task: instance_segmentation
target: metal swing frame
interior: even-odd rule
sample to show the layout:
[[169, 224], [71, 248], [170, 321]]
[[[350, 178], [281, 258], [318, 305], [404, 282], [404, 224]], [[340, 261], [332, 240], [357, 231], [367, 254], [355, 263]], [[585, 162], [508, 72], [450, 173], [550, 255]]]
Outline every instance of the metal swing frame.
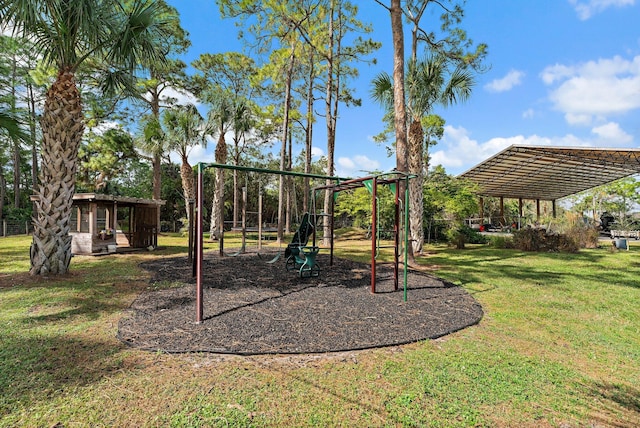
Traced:
[[289, 171], [273, 170], [261, 168], [256, 168], [237, 165], [233, 165], [213, 163], [197, 163], [197, 186], [196, 205], [195, 242], [194, 273], [196, 277], [196, 323], [201, 323], [203, 320], [203, 290], [202, 286], [203, 244], [204, 239], [203, 234], [203, 180], [202, 178], [204, 170], [208, 168], [217, 168], [260, 173], [284, 176], [304, 177], [313, 178], [337, 182], [343, 181], [349, 179], [339, 177]]
[[[307, 177], [327, 180], [336, 183], [315, 187], [311, 193], [315, 197], [315, 191], [330, 190], [333, 196], [331, 200], [331, 212], [334, 212], [335, 196], [338, 192], [359, 187], [366, 186], [365, 182], [371, 183], [372, 193], [372, 247], [371, 270], [371, 292], [376, 293], [376, 261], [375, 257], [377, 242], [377, 189], [379, 185], [390, 185], [395, 192], [394, 287], [398, 291], [399, 285], [400, 233], [401, 216], [400, 201], [404, 198], [403, 229], [404, 291], [404, 300], [407, 301], [407, 284], [408, 262], [407, 258], [408, 236], [408, 214], [409, 208], [408, 185], [410, 179], [415, 178], [412, 174], [396, 171], [354, 179], [343, 178], [339, 177], [289, 171], [274, 170], [233, 165], [210, 163], [197, 163], [197, 184], [195, 237], [196, 255], [194, 259], [194, 267], [196, 279], [196, 324], [203, 322], [203, 276], [202, 272], [203, 260], [203, 183], [202, 176], [205, 168], [220, 168], [286, 176]], [[334, 253], [334, 216], [330, 215], [330, 265], [333, 265]], [[401, 188], [404, 188], [404, 195], [401, 195]], [[316, 213], [314, 212], [314, 224], [316, 220]]]

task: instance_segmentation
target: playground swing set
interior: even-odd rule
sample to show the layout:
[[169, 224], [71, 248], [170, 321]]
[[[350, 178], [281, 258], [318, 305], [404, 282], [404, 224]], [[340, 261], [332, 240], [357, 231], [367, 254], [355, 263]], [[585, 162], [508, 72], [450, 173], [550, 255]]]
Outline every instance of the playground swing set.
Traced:
[[[333, 183], [315, 187], [312, 191], [312, 212], [304, 213], [296, 232], [284, 251], [286, 260], [285, 267], [287, 271], [296, 271], [301, 278], [316, 277], [320, 275], [320, 267], [316, 260], [320, 249], [316, 242], [316, 230], [318, 219], [328, 214], [318, 214], [315, 205], [316, 192], [329, 190], [332, 194], [330, 213], [334, 212], [335, 200], [339, 192], [365, 186], [372, 195], [371, 248], [371, 292], [376, 294], [376, 263], [381, 247], [378, 226], [379, 207], [378, 188], [382, 184], [390, 187], [395, 197], [395, 211], [393, 237], [394, 260], [394, 290], [399, 290], [399, 268], [401, 251], [404, 267], [404, 288], [403, 299], [407, 301], [407, 275], [408, 271], [407, 256], [408, 234], [408, 184], [413, 175], [396, 171], [354, 179], [347, 179], [338, 177], [288, 171], [273, 170], [232, 165], [211, 163], [207, 164], [199, 163], [197, 167], [197, 195], [195, 203], [195, 229], [190, 223], [189, 255], [196, 254], [193, 258], [193, 273], [196, 278], [196, 323], [203, 322], [203, 240], [203, 171], [207, 168], [219, 168], [285, 176], [307, 177], [326, 180]], [[240, 250], [232, 255], [238, 255], [245, 251], [246, 245], [246, 191], [246, 186], [243, 191], [242, 244]], [[330, 267], [334, 261], [334, 215], [329, 215], [330, 241]], [[259, 214], [258, 231], [258, 246], [261, 242], [261, 217]], [[276, 257], [266, 263], [275, 263], [283, 252], [279, 251]], [[225, 256], [222, 245], [219, 253]], [[400, 194], [404, 186], [404, 195]], [[312, 236], [312, 245], [308, 245]]]

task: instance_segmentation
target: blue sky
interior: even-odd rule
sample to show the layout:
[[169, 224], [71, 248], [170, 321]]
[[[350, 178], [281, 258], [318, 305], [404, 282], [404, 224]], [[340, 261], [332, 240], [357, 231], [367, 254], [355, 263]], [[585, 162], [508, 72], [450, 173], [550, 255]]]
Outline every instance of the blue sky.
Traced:
[[[638, 147], [640, 142], [640, 10], [639, 0], [469, 0], [465, 8], [465, 17], [462, 26], [474, 41], [488, 44], [487, 72], [479, 75], [471, 99], [466, 103], [435, 111], [447, 121], [444, 138], [431, 150], [433, 164], [442, 164], [450, 174], [461, 173], [512, 144], [625, 148]], [[351, 83], [362, 100], [362, 107], [340, 107], [336, 144], [337, 174], [344, 176], [360, 176], [371, 170], [390, 170], [395, 164], [395, 159], [388, 157], [384, 148], [372, 142], [371, 137], [382, 130], [382, 109], [369, 98], [371, 80], [382, 71], [391, 72], [392, 58], [390, 22], [388, 12], [372, 0], [354, 0], [360, 9], [360, 19], [374, 26], [373, 38], [383, 44], [375, 56], [378, 64], [361, 66], [359, 78]], [[168, 0], [179, 11], [183, 27], [189, 32], [192, 45], [184, 60], [188, 63], [204, 52], [215, 53], [243, 49], [237, 37], [237, 28], [231, 20], [221, 20], [215, 0]], [[315, 129], [314, 144], [319, 154], [327, 150], [321, 117]], [[190, 162], [213, 161], [213, 144], [207, 149], [196, 149], [191, 153]], [[423, 27], [438, 25], [437, 13], [423, 17]]]

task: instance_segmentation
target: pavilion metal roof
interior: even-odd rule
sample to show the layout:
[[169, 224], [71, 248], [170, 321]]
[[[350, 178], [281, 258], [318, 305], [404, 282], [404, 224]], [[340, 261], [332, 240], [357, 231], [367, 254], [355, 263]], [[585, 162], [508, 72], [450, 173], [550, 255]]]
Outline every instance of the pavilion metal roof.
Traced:
[[495, 197], [549, 200], [554, 200], [623, 178], [640, 173], [640, 149], [616, 149], [573, 147], [532, 146], [513, 145], [458, 176], [479, 184], [481, 195]]

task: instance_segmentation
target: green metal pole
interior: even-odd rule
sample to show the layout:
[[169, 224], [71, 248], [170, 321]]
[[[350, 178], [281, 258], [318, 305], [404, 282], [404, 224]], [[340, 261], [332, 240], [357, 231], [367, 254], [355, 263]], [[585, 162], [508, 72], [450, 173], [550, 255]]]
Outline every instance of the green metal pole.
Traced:
[[403, 297], [405, 302], [407, 301], [407, 290], [408, 268], [408, 237], [409, 226], [408, 228], [409, 220], [409, 180], [407, 177], [406, 181], [405, 200], [404, 208], [405, 210], [404, 244], [404, 293]]

